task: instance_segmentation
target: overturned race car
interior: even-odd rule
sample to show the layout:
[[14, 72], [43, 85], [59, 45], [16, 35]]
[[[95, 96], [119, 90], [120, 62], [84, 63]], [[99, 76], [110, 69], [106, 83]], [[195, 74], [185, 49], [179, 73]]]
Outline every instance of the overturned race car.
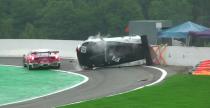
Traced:
[[129, 36], [121, 37], [105, 38], [101, 38], [89, 39], [85, 41], [76, 48], [77, 56], [79, 64], [83, 67], [86, 68], [100, 67], [114, 65], [130, 62], [139, 60], [144, 59], [146, 59], [146, 64], [148, 65], [152, 65], [152, 62], [149, 50], [149, 46], [148, 43], [147, 38], [144, 34], [144, 36]]
[[30, 70], [37, 68], [46, 67], [54, 68], [59, 69], [61, 64], [61, 60], [58, 54], [59, 52], [60, 51], [56, 51], [45, 49], [37, 49], [39, 50], [34, 50], [30, 52], [26, 55], [23, 55], [23, 66], [28, 68]]

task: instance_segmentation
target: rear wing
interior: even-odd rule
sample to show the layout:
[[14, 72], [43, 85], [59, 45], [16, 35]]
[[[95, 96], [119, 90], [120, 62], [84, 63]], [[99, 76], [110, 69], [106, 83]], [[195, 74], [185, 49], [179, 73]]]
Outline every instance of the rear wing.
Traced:
[[37, 51], [33, 51], [35, 52], [31, 52], [31, 54], [44, 53], [55, 53], [56, 54], [60, 52], [58, 51], [45, 51], [41, 52]]

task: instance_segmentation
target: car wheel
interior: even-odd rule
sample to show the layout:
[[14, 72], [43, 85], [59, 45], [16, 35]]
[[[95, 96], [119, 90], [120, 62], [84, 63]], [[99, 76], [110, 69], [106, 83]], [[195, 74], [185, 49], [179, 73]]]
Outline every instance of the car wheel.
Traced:
[[27, 67], [26, 63], [23, 61], [23, 67]]
[[92, 69], [94, 67], [92, 62], [93, 61], [89, 60], [86, 65], [86, 69]]
[[24, 67], [28, 66], [25, 64], [25, 55], [23, 55], [22, 60], [23, 67]]
[[92, 63], [91, 65], [88, 65], [87, 68], [92, 69], [93, 67]]
[[28, 65], [28, 70], [32, 70], [33, 69], [32, 65]]
[[83, 66], [81, 67], [85, 70], [92, 70], [93, 69], [93, 65], [92, 64], [88, 64], [90, 65]]
[[27, 66], [24, 59], [23, 58], [22, 65], [23, 63], [23, 67], [27, 67]]
[[60, 64], [57, 64], [59, 65], [54, 68], [59, 69], [60, 69]]

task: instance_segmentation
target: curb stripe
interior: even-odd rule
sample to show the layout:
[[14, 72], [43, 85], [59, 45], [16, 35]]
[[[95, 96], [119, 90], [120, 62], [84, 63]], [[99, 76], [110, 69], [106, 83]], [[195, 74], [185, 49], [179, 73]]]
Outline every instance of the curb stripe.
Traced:
[[[105, 96], [106, 97], [110, 97], [118, 95], [123, 94], [134, 91], [141, 89], [145, 87], [151, 86], [161, 82], [163, 80], [164, 80], [167, 75], [167, 71], [166, 71], [163, 69], [157, 67], [151, 66], [143, 66], [146, 67], [158, 70], [162, 73], [161, 77], [156, 81], [152, 83], [145, 85], [139, 87], [131, 90], [119, 93], [111, 95]], [[97, 98], [96, 99], [92, 99], [88, 100], [80, 101], [68, 104], [59, 106], [56, 107], [59, 107], [69, 105], [76, 104], [89, 101], [96, 100]]]
[[[15, 104], [23, 102], [29, 101], [43, 97], [58, 93], [71, 89], [81, 85], [87, 82], [89, 79], [87, 76], [80, 74], [67, 71], [61, 70], [54, 70], [52, 71], [62, 72], [66, 73], [80, 76], [84, 78], [85, 79], [81, 82], [70, 87], [65, 88], [60, 90], [54, 91], [56, 92], [51, 92], [51, 93], [39, 96], [26, 99], [25, 99], [18, 101], [8, 103], [4, 104], [0, 104], [0, 107], [8, 105]], [[23, 66], [8, 65], [4, 65], [0, 64], [0, 66], [6, 66], [17, 67], [21, 68]]]

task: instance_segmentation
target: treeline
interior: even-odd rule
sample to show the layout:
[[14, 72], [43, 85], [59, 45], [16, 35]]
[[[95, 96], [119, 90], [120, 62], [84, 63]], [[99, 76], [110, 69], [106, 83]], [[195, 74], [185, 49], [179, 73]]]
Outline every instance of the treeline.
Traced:
[[162, 20], [166, 19], [171, 20], [176, 24], [186, 21], [190, 20], [195, 22], [201, 24], [208, 26], [210, 25], [210, 0], [0, 0], [0, 38], [23, 38], [62, 39], [85, 39], [91, 35], [95, 35], [100, 32], [101, 34], [106, 35], [110, 34], [111, 36], [126, 35], [125, 31], [124, 31], [127, 25], [130, 20]]

